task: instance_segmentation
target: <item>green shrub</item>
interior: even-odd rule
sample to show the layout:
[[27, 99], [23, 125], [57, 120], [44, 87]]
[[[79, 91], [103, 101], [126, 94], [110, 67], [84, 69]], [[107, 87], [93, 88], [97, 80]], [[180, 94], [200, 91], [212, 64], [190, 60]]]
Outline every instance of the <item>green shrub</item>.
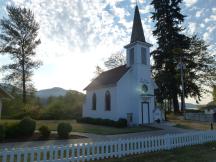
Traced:
[[80, 123], [85, 123], [97, 125], [109, 126], [121, 128], [127, 127], [127, 120], [122, 118], [121, 118], [117, 121], [115, 121], [108, 119], [94, 118], [87, 117], [79, 119], [76, 121]]
[[3, 140], [4, 140], [6, 131], [5, 128], [5, 126], [1, 124], [0, 125], [0, 141]]
[[18, 127], [19, 131], [18, 131], [20, 136], [27, 137], [28, 137], [32, 136], [34, 132], [36, 127], [36, 123], [35, 120], [34, 120], [29, 117], [26, 117], [24, 118], [19, 122]]
[[20, 124], [16, 122], [15, 123], [7, 124], [6, 122], [5, 127], [5, 137], [8, 138], [15, 138], [20, 136], [19, 129], [18, 125]]
[[186, 109], [185, 112], [188, 113], [199, 113], [204, 112], [202, 110], [190, 109]]
[[116, 123], [116, 125], [115, 126], [119, 128], [122, 128], [127, 127], [127, 120], [122, 118], [120, 118]]
[[42, 138], [48, 138], [49, 137], [51, 132], [48, 127], [49, 126], [42, 125], [39, 129], [40, 134]]
[[57, 132], [60, 138], [68, 138], [69, 136], [69, 134], [72, 130], [72, 126], [68, 123], [59, 123], [57, 128]]

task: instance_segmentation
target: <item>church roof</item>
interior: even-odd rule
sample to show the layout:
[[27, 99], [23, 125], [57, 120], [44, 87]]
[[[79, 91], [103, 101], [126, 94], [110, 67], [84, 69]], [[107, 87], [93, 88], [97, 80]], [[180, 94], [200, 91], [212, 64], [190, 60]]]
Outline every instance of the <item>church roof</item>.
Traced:
[[138, 41], [143, 42], [145, 42], [145, 38], [143, 29], [141, 20], [138, 6], [136, 4], [135, 10], [133, 24], [131, 39], [130, 43], [133, 43]]
[[120, 66], [116, 68], [103, 72], [88, 85], [84, 90], [96, 89], [104, 87], [111, 85], [115, 85], [128, 70], [130, 68], [125, 66], [127, 65], [123, 65], [121, 66]]

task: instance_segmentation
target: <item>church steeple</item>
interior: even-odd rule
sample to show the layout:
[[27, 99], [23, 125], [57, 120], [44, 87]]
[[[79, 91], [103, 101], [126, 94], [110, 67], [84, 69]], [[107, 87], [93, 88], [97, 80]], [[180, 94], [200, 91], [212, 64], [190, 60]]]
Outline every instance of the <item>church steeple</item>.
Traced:
[[145, 38], [143, 29], [141, 20], [139, 10], [138, 5], [136, 5], [135, 10], [133, 24], [132, 33], [130, 43], [137, 42], [135, 41], [145, 42]]

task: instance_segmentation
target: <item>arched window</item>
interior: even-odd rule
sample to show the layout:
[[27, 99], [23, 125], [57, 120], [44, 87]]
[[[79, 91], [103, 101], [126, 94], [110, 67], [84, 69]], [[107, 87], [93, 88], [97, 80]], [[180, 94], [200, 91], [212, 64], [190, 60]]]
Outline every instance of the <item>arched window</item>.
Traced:
[[96, 94], [94, 93], [92, 97], [92, 110], [96, 110], [96, 104], [97, 100], [96, 102], [97, 98], [96, 100]]
[[105, 109], [106, 111], [110, 111], [111, 109], [111, 96], [109, 91], [106, 91], [105, 96]]

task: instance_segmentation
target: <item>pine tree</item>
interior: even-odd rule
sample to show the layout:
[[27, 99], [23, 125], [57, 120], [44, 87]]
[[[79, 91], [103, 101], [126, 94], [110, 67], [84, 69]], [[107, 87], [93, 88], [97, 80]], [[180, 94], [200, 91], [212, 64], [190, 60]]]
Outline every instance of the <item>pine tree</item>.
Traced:
[[[180, 83], [180, 79], [178, 77], [178, 72], [176, 68], [178, 63], [178, 58], [181, 57], [172, 51], [177, 48], [184, 49], [189, 49], [189, 38], [185, 36], [182, 32], [184, 30], [181, 26], [185, 16], [181, 14], [180, 4], [183, 0], [153, 0], [151, 4], [154, 6], [154, 10], [152, 18], [156, 23], [156, 28], [153, 32], [153, 35], [157, 37], [158, 48], [152, 52], [154, 60], [153, 72], [160, 90], [166, 88], [166, 91], [161, 91], [161, 95], [167, 98], [172, 97], [174, 110], [175, 112], [179, 112], [178, 96], [181, 92], [179, 88]], [[164, 79], [157, 80], [162, 77]], [[162, 94], [166, 92], [168, 94]]]
[[[181, 10], [179, 6], [182, 0], [153, 0], [152, 5], [154, 6], [155, 10], [152, 17], [155, 22], [156, 20], [156, 29], [152, 32], [157, 38], [158, 48], [152, 52], [154, 60], [153, 73], [157, 84], [159, 88], [157, 93], [157, 97], [161, 103], [166, 99], [168, 100], [172, 99], [173, 103], [174, 111], [177, 112], [179, 111], [178, 96], [181, 96], [181, 103], [183, 103], [183, 98], [181, 87], [180, 70], [177, 68], [180, 62], [180, 57], [185, 67], [184, 72], [184, 85], [185, 97], [191, 97], [195, 98], [198, 103], [201, 98], [203, 93], [207, 92], [206, 86], [211, 86], [216, 84], [216, 66], [215, 55], [208, 51], [208, 45], [201, 39], [195, 35], [190, 37], [182, 33], [184, 29], [180, 26], [184, 20], [184, 16], [180, 12]], [[183, 110], [183, 104], [181, 106], [181, 110]]]
[[1, 30], [0, 37], [0, 48], [1, 46], [0, 52], [3, 54], [9, 54], [11, 59], [13, 63], [3, 66], [2, 68], [7, 74], [4, 80], [11, 82], [17, 86], [22, 88], [22, 93], [23, 103], [27, 103], [26, 102], [27, 89], [32, 89], [31, 78], [33, 74], [33, 70], [39, 67], [41, 63], [40, 61], [35, 61], [34, 56], [36, 55], [35, 48], [40, 44], [40, 40], [36, 37], [38, 36], [39, 24], [35, 21], [33, 12], [31, 10], [24, 8], [9, 6], [7, 6], [8, 18], [4, 18], [0, 20], [0, 26]]

